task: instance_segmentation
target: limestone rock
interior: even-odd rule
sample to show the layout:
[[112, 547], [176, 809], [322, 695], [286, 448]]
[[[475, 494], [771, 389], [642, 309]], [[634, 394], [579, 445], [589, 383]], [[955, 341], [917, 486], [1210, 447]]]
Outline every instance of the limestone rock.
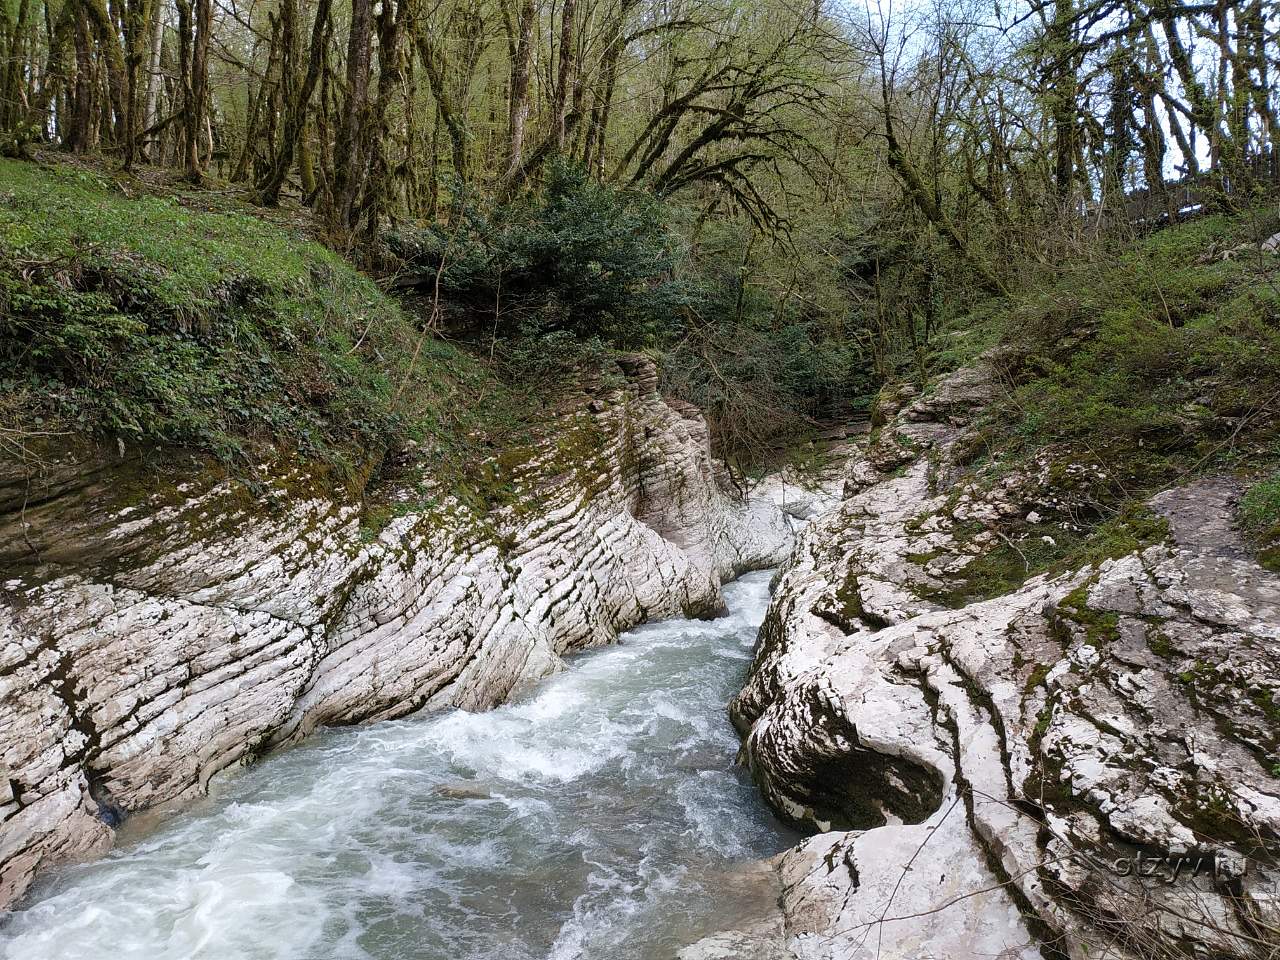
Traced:
[[266, 475], [256, 492], [201, 474], [155, 493], [113, 457], [64, 463], [38, 502], [0, 517], [7, 575], [0, 598], [0, 760], [8, 787], [0, 797], [0, 908], [17, 897], [45, 866], [101, 852], [121, 816], [198, 797], [217, 773], [323, 726], [398, 717], [422, 708], [484, 708], [504, 700], [517, 686], [557, 669], [566, 652], [607, 643], [642, 619], [715, 610], [724, 578], [779, 562], [792, 538], [789, 520], [772, 500], [740, 496], [716, 483], [705, 423], [693, 411], [663, 401], [651, 362], [637, 356], [623, 361], [630, 380], [611, 394], [589, 396], [549, 427], [506, 500], [481, 513], [434, 487], [429, 452], [422, 452], [392, 520], [374, 535], [360, 528], [360, 505], [334, 498], [322, 481], [298, 472]]
[[[818, 832], [780, 862], [789, 947], [804, 959], [1038, 957], [1042, 943], [1068, 957], [1152, 955], [1149, 950], [1222, 957], [1262, 957], [1275, 945], [1280, 916], [1280, 578], [1255, 563], [1231, 526], [1234, 482], [1214, 478], [1165, 492], [1151, 502], [1170, 522], [1168, 542], [1054, 578], [1036, 576], [1008, 594], [958, 605], [937, 602], [951, 575], [1000, 541], [999, 525], [1052, 514], [1053, 504], [1041, 506], [1065, 472], [1034, 465], [1005, 484], [940, 489], [936, 465], [949, 459], [964, 429], [949, 422], [965, 404], [915, 401], [882, 427], [881, 436], [926, 429], [934, 456], [915, 449], [890, 477], [862, 486], [803, 529], [778, 579], [748, 679], [730, 712], [744, 739], [743, 755], [767, 799], [783, 817]], [[1084, 465], [1076, 489], [1088, 490], [1095, 467]]]

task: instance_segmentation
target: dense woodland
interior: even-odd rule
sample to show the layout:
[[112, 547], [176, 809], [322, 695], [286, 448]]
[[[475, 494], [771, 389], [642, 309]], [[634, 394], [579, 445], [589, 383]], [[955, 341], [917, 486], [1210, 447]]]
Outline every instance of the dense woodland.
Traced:
[[0, 0], [0, 144], [10, 157], [91, 156], [109, 171], [230, 192], [254, 207], [304, 216], [312, 232], [415, 300], [426, 329], [467, 342], [477, 354], [538, 369], [574, 350], [660, 349], [669, 388], [705, 406], [726, 449], [748, 457], [801, 423], [849, 415], [890, 377], [924, 377], [942, 358], [976, 350], [983, 337], [971, 318], [1035, 285], [1090, 283], [1070, 273], [1189, 211], [1252, 212], [1278, 179], [1280, 16], [1273, 0], [1037, 0], [1010, 4], [939, 0], [897, 5], [757, 0]]

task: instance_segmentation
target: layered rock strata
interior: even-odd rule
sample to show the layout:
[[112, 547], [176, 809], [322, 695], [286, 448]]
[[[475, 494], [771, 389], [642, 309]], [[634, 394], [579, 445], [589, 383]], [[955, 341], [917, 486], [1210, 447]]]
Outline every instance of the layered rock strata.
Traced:
[[426, 454], [402, 468], [381, 525], [371, 526], [359, 500], [333, 495], [333, 484], [302, 472], [266, 475], [252, 489], [199, 472], [161, 488], [129, 464], [63, 458], [34, 481], [20, 473], [0, 478], [0, 549], [5, 565], [0, 620], [0, 908], [9, 903], [48, 865], [102, 851], [121, 819], [136, 811], [183, 803], [203, 793], [214, 775], [324, 725], [376, 720], [449, 705], [477, 710], [500, 702], [519, 685], [557, 669], [565, 653], [613, 641], [619, 632], [647, 618], [714, 612], [724, 578], [778, 562], [791, 539], [789, 520], [773, 502], [731, 494], [717, 478], [701, 416], [660, 398], [652, 365], [640, 358], [624, 361], [624, 383], [601, 388], [549, 423], [542, 438], [502, 463], [503, 487], [463, 500], [442, 491]]
[[774, 809], [815, 834], [780, 859], [787, 952], [803, 958], [1138, 957], [1269, 957], [1280, 943], [1280, 578], [1255, 563], [1231, 525], [1234, 482], [1212, 478], [1167, 491], [1150, 504], [1165, 533], [1130, 553], [1077, 569], [1034, 577], [1006, 594], [967, 602], [953, 588], [984, 555], [1001, 546], [1023, 555], [1051, 531], [1044, 518], [1070, 523], [1071, 504], [1062, 498], [1062, 472], [1036, 462], [996, 483], [979, 483], [957, 461], [973, 439], [965, 420], [990, 397], [990, 379], [979, 370], [964, 370], [925, 398], [899, 397], [875, 440], [848, 469], [845, 500], [804, 529], [778, 579], [748, 682], [730, 711], [744, 738], [744, 758]]

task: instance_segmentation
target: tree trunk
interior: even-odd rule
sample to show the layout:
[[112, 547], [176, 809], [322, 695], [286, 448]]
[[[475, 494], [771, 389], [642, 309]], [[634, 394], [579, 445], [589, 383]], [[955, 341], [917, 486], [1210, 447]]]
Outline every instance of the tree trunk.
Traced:
[[[280, 142], [266, 175], [259, 185], [260, 203], [270, 206], [277, 204], [280, 192], [293, 161], [298, 142], [305, 134], [308, 106], [322, 70], [330, 12], [331, 0], [319, 0], [312, 32], [305, 75], [299, 84], [290, 83], [286, 88], [288, 99], [285, 118], [280, 135]], [[281, 11], [283, 25], [286, 8], [293, 8], [294, 0], [284, 0]]]
[[[149, 130], [156, 124], [161, 79], [160, 72], [165, 24], [164, 9], [164, 0], [156, 0], [152, 5], [151, 43], [143, 121], [144, 130]], [[145, 159], [150, 159], [153, 139], [145, 137], [141, 147]]]
[[526, 124], [529, 111], [529, 95], [532, 53], [532, 39], [536, 10], [533, 0], [523, 0], [519, 14], [518, 33], [511, 75], [509, 101], [509, 141], [507, 167], [503, 178], [508, 181], [513, 180], [522, 166]]
[[360, 234], [366, 243], [366, 250], [372, 250], [379, 226], [389, 207], [391, 192], [391, 171], [387, 151], [390, 132], [387, 120], [393, 98], [403, 76], [400, 43], [403, 33], [407, 4], [401, 3], [394, 8], [384, 0], [377, 21], [379, 68], [377, 95], [372, 115], [376, 124], [371, 124], [368, 133], [368, 167], [356, 222], [361, 225]]
[[592, 128], [588, 136], [588, 155], [586, 161], [589, 168], [593, 170], [597, 178], [603, 180], [605, 173], [605, 163], [608, 128], [617, 77], [619, 61], [625, 45], [623, 37], [628, 14], [639, 0], [622, 0], [618, 17], [611, 27], [601, 69], [603, 76], [603, 88], [598, 106], [592, 117]]
[[142, 67], [150, 49], [149, 34], [154, 18], [153, 11], [159, 0], [129, 0], [124, 5], [123, 21], [125, 42], [125, 86], [124, 149], [123, 163], [126, 170], [131, 169], [138, 152], [138, 139], [143, 127], [144, 104], [143, 99], [145, 88], [142, 81]]
[[1073, 30], [1075, 14], [1074, 0], [1057, 0], [1051, 25], [1048, 34], [1049, 78], [1051, 93], [1051, 113], [1055, 136], [1054, 169], [1054, 184], [1059, 203], [1064, 206], [1069, 201], [1075, 172], [1077, 108], [1076, 91], [1077, 84]]
[[373, 0], [352, 0], [352, 14], [347, 49], [346, 78], [346, 97], [342, 107], [335, 143], [333, 192], [329, 204], [329, 222], [337, 240], [347, 238], [353, 225], [355, 201], [362, 187], [365, 174], [366, 134], [368, 107], [367, 100], [371, 69], [371, 43], [373, 20], [372, 10]]
[[103, 0], [79, 0], [91, 27], [106, 67], [109, 96], [114, 117], [113, 128], [117, 141], [122, 143], [128, 138], [128, 87], [126, 65], [114, 24]]
[[92, 65], [91, 40], [87, 23], [82, 13], [76, 16], [74, 31], [74, 43], [76, 67], [72, 90], [68, 99], [69, 113], [66, 138], [64, 144], [71, 152], [79, 154], [87, 151], [91, 146], [93, 126], [92, 122], [93, 106]]
[[553, 144], [556, 152], [563, 152], [567, 135], [567, 119], [570, 102], [570, 86], [573, 82], [576, 62], [576, 0], [564, 0], [563, 5], [559, 53], [560, 59], [552, 113], [553, 135]]

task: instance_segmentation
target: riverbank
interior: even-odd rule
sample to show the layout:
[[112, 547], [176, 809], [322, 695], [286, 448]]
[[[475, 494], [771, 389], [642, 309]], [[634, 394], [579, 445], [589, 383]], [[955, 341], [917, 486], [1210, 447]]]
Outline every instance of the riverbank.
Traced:
[[790, 522], [774, 502], [739, 496], [721, 484], [701, 417], [663, 401], [650, 362], [624, 358], [618, 384], [580, 397], [524, 456], [518, 482], [495, 504], [466, 503], [435, 487], [429, 459], [405, 469], [393, 516], [374, 536], [361, 524], [360, 507], [310, 482], [304, 473], [271, 477], [251, 499], [236, 483], [193, 475], [149, 495], [113, 481], [110, 462], [6, 520], [40, 534], [37, 558], [6, 581], [0, 731], [7, 789], [0, 802], [0, 903], [12, 903], [38, 873], [56, 864], [99, 854], [111, 844], [115, 828], [133, 812], [188, 803], [202, 795], [214, 775], [326, 726], [400, 717], [421, 709], [493, 707], [525, 683], [558, 670], [566, 653], [613, 642], [619, 631], [645, 620], [719, 610], [721, 582], [739, 573], [776, 564], [791, 544]]
[[991, 368], [978, 365], [944, 379], [925, 394], [879, 412], [882, 429], [848, 465], [844, 500], [804, 529], [779, 577], [748, 682], [732, 704], [747, 759], [765, 797], [782, 817], [814, 834], [779, 861], [789, 945], [802, 960], [907, 960], [919, 957], [1166, 958], [1190, 953], [1237, 958], [1267, 957], [1280, 939], [1280, 657], [1280, 577], [1260, 563], [1242, 531], [1238, 506], [1249, 481], [1228, 475], [1204, 475], [1151, 496], [1145, 508], [1082, 530], [1080, 493], [1111, 483], [1123, 464], [1067, 466], [1048, 457], [1002, 463], [995, 479], [968, 468], [980, 414], [998, 390]]
[[722, 707], [743, 676], [768, 599], [769, 572], [749, 575], [724, 587], [727, 615], [713, 620], [671, 619], [642, 626], [624, 635], [620, 645], [575, 656], [568, 669], [493, 712], [450, 711], [321, 732], [301, 745], [219, 781], [210, 798], [148, 830], [97, 862], [66, 869], [35, 887], [29, 900], [0, 926], [0, 954], [13, 960], [112, 954], [124, 960], [147, 960], [210, 955], [277, 960], [358, 953], [361, 957], [519, 960], [592, 956], [634, 960], [669, 960], [682, 945], [742, 918], [776, 910], [777, 889], [770, 872], [752, 867], [796, 840], [766, 812], [744, 772], [733, 763], [738, 743]]

